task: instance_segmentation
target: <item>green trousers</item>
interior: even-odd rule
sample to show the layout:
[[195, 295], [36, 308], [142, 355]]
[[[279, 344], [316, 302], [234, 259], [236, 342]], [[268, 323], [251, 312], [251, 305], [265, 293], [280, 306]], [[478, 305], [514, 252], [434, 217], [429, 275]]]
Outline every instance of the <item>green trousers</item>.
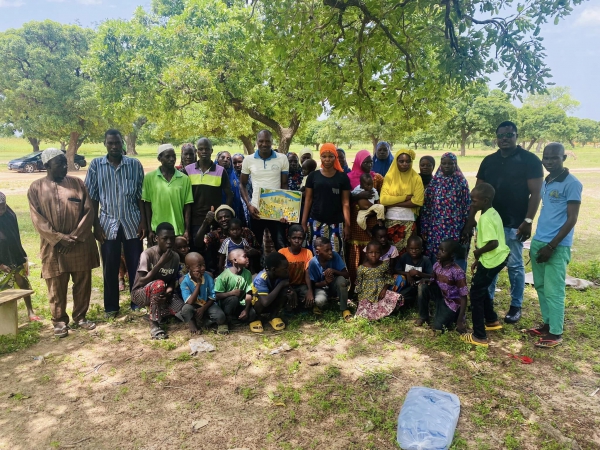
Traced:
[[564, 246], [557, 246], [548, 262], [544, 263], [537, 263], [536, 258], [537, 252], [547, 244], [536, 240], [532, 240], [530, 250], [532, 269], [534, 281], [534, 285], [538, 296], [543, 322], [549, 325], [551, 334], [559, 335], [563, 334], [565, 304], [565, 282], [567, 266], [571, 258], [571, 251], [570, 247]]

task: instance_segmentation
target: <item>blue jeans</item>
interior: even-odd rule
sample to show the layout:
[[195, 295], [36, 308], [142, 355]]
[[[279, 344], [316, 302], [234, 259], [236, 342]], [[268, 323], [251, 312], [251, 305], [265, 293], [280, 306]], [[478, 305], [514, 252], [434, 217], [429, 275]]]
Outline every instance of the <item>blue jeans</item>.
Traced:
[[[523, 244], [519, 239], [517, 235], [517, 229], [504, 227], [506, 244], [510, 250], [510, 254], [508, 257], [507, 267], [511, 289], [511, 306], [522, 308], [523, 298], [525, 283], [525, 271], [522, 254], [523, 248]], [[494, 299], [498, 276], [497, 274], [489, 287], [489, 293], [492, 300]]]

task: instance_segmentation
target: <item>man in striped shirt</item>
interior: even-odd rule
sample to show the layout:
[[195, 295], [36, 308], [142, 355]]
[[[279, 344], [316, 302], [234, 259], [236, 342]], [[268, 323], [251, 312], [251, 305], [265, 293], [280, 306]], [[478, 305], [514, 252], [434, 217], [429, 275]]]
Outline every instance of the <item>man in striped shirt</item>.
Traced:
[[[88, 170], [85, 183], [95, 209], [94, 236], [100, 242], [103, 264], [104, 286], [104, 304], [106, 317], [115, 317], [119, 311], [119, 292], [118, 279], [122, 246], [129, 277], [130, 290], [136, 275], [140, 257], [143, 250], [143, 239], [147, 235], [146, 224], [141, 196], [144, 173], [141, 163], [137, 160], [123, 155], [123, 139], [119, 130], [109, 129], [105, 134], [104, 144], [107, 150], [107, 156], [93, 159]], [[132, 308], [138, 308], [132, 304]]]

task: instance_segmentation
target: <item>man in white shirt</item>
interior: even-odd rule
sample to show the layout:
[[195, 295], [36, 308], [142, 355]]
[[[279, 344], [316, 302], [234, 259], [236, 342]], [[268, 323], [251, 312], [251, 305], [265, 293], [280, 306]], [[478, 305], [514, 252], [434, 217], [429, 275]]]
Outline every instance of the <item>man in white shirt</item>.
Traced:
[[[251, 228], [259, 242], [262, 242], [265, 229], [269, 229], [277, 249], [283, 248], [284, 244], [282, 228], [279, 222], [271, 220], [265, 220], [260, 218], [259, 204], [260, 188], [275, 189], [287, 189], [289, 164], [286, 155], [275, 152], [272, 148], [273, 139], [271, 131], [263, 130], [257, 134], [257, 149], [254, 154], [245, 158], [242, 164], [240, 189], [242, 197], [253, 219]], [[253, 193], [252, 198], [248, 195], [247, 187], [250, 175], [252, 179]]]

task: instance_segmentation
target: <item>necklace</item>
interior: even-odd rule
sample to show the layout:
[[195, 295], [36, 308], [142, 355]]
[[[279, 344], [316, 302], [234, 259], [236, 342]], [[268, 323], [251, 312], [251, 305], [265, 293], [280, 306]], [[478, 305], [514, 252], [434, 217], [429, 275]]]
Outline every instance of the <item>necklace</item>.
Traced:
[[556, 176], [548, 181], [547, 180], [546, 185], [550, 184], [552, 182], [562, 175], [565, 172], [566, 168], [564, 168], [561, 172], [561, 173]]

